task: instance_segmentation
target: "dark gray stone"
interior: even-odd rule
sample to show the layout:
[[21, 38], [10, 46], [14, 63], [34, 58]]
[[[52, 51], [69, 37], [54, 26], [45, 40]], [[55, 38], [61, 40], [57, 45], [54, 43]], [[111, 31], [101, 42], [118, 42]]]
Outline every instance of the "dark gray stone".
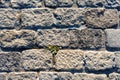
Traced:
[[22, 69], [21, 66], [21, 60], [20, 53], [16, 52], [0, 52], [0, 72], [5, 72], [3, 71], [7, 72], [16, 71], [20, 71]]

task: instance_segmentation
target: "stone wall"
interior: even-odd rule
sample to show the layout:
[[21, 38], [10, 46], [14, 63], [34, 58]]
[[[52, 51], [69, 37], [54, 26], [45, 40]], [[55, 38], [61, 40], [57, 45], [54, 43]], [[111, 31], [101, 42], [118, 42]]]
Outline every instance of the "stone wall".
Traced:
[[[120, 80], [120, 0], [0, 0], [0, 80]], [[61, 47], [57, 54], [53, 57], [53, 56], [49, 50], [45, 50], [48, 45], [57, 46]], [[54, 58], [54, 64], [52, 63]]]

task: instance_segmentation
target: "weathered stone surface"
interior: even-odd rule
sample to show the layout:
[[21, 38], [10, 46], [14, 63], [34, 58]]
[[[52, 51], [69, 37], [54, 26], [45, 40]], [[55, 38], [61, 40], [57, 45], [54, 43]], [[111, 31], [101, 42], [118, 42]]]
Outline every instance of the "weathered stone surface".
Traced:
[[42, 2], [41, 4], [42, 0], [11, 0], [11, 7], [13, 8], [17, 8], [21, 9], [26, 8], [37, 8], [42, 6]]
[[73, 5], [73, 1], [71, 0], [45, 0], [45, 6], [50, 7], [71, 7]]
[[108, 80], [107, 76], [104, 74], [93, 74], [81, 73], [75, 73], [73, 79], [74, 80]]
[[106, 4], [105, 7], [109, 8], [113, 8], [120, 7], [120, 0], [106, 0]]
[[39, 78], [40, 76], [39, 80], [72, 80], [72, 74], [68, 72], [40, 72]]
[[19, 19], [20, 11], [19, 10], [7, 9], [0, 9], [0, 29], [3, 29], [14, 28], [20, 25]]
[[70, 37], [69, 30], [65, 29], [50, 29], [52, 30], [48, 29], [44, 29], [46, 30], [38, 30], [38, 34], [39, 36], [37, 38], [37, 45], [40, 47], [51, 45], [55, 45], [64, 47], [68, 47], [70, 43]]
[[95, 29], [83, 29], [81, 30], [71, 30], [71, 34], [74, 34], [71, 36], [71, 40], [70, 47], [74, 48], [78, 48], [76, 47], [83, 49], [97, 49], [104, 48], [105, 42], [105, 36], [103, 31], [98, 29], [94, 30]]
[[86, 51], [85, 54], [85, 58], [86, 66], [85, 64], [86, 69], [88, 69], [90, 71], [96, 71], [99, 70], [97, 71], [101, 70], [112, 69], [114, 66], [115, 68], [115, 62], [114, 61], [115, 57], [114, 53], [105, 51]]
[[21, 70], [21, 62], [20, 59], [21, 61], [20, 54], [21, 53], [15, 52], [0, 52], [0, 72], [7, 71], [5, 72], [16, 71]]
[[38, 80], [38, 77], [36, 72], [22, 72], [16, 73], [18, 72], [11, 72], [13, 73], [9, 73], [8, 76], [8, 80]]
[[74, 8], [60, 8], [56, 9], [53, 13], [54, 17], [55, 17], [56, 21], [55, 25], [59, 27], [80, 27], [83, 22], [82, 21], [83, 16], [82, 13], [84, 9]]
[[105, 2], [105, 0], [76, 0], [78, 6], [81, 7], [100, 7], [104, 6]]
[[33, 28], [33, 29], [37, 27], [38, 28], [51, 28], [52, 24], [53, 26], [54, 20], [52, 13], [53, 10], [45, 8], [44, 9], [34, 8], [36, 9], [33, 8], [31, 9], [26, 9], [22, 10], [22, 14], [23, 16], [22, 20], [23, 20], [22, 26], [25, 28], [31, 28], [29, 29]]
[[84, 15], [84, 19], [83, 19], [86, 24], [87, 27], [94, 28], [102, 28], [100, 29], [110, 28], [117, 27], [119, 19], [118, 12], [116, 9], [109, 9], [109, 10], [101, 8], [97, 8], [96, 10], [96, 8], [92, 9], [91, 8], [89, 9], [85, 9], [85, 11], [83, 15]]
[[120, 72], [120, 52], [116, 53], [115, 54], [115, 60], [116, 68], [118, 68], [118, 72]]
[[0, 46], [4, 51], [4, 49], [7, 50], [22, 50], [30, 48], [33, 48], [34, 46], [34, 41], [36, 37], [36, 33], [34, 31], [30, 30], [19, 30], [21, 31], [13, 30], [1, 30], [0, 33]]
[[120, 42], [120, 29], [107, 29], [106, 31], [105, 29], [107, 42], [107, 48], [108, 46], [109, 50], [113, 50], [116, 49], [120, 50], [120, 44], [119, 46]]
[[56, 65], [55, 66], [57, 70], [76, 70], [81, 71], [83, 68], [83, 55], [84, 55], [83, 51], [79, 50], [61, 50], [57, 53], [56, 58]]
[[6, 80], [6, 78], [7, 74], [5, 73], [0, 73], [0, 80]]
[[109, 80], [120, 80], [120, 74], [118, 73], [113, 73], [109, 74]]
[[51, 60], [52, 56], [52, 55], [49, 51], [41, 49], [40, 50], [38, 49], [30, 49], [32, 50], [27, 50], [22, 52], [22, 58], [23, 66], [25, 70], [46, 70], [51, 68], [52, 66]]
[[0, 8], [6, 8], [10, 7], [10, 0], [0, 0]]

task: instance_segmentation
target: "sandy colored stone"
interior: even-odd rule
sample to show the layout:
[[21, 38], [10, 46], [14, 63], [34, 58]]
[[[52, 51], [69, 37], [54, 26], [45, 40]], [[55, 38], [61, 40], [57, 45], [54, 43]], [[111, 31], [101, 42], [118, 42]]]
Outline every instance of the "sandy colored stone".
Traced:
[[114, 73], [116, 72], [109, 74], [109, 80], [120, 80], [120, 74], [118, 73]]

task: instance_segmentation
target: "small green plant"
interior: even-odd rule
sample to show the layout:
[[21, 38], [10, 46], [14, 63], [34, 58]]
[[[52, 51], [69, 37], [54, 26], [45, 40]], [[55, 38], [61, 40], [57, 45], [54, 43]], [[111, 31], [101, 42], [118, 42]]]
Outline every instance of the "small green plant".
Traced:
[[56, 60], [55, 57], [58, 52], [61, 48], [61, 47], [54, 45], [56, 46], [50, 45], [49, 45], [45, 48], [48, 50], [52, 53], [52, 62], [54, 66], [56, 64]]

